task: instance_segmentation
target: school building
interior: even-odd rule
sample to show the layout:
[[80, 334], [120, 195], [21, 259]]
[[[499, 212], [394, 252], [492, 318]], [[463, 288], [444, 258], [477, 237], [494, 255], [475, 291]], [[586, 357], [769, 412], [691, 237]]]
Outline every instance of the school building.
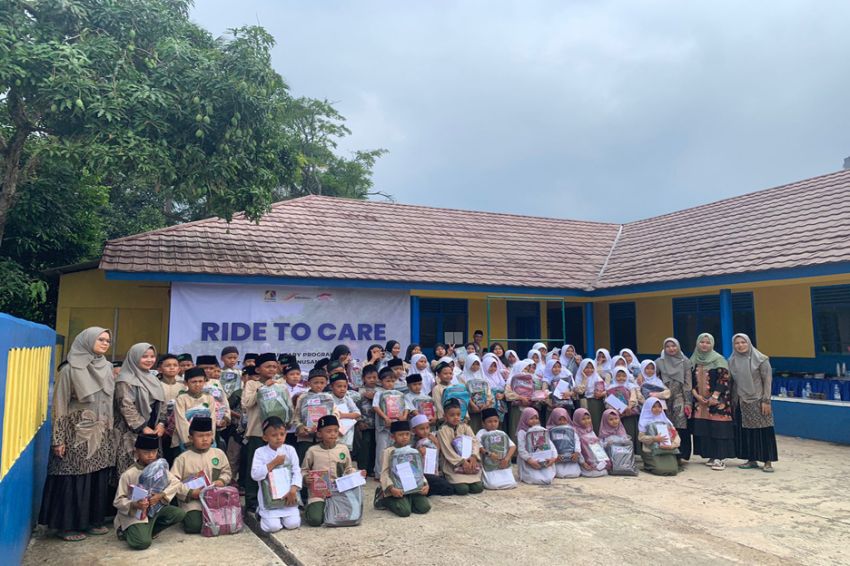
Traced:
[[[62, 268], [56, 330], [65, 337], [66, 349], [77, 332], [93, 324], [115, 329], [114, 357], [120, 359], [132, 343], [149, 340], [162, 352], [169, 347], [175, 287], [228, 285], [249, 290], [275, 289], [274, 297], [290, 288], [315, 290], [317, 297], [334, 290], [406, 298], [403, 322], [409, 325], [409, 339], [429, 351], [437, 341], [470, 342], [474, 329], [484, 330], [486, 342], [499, 341], [523, 355], [539, 339], [553, 346], [569, 341], [581, 352], [630, 347], [642, 357], [656, 357], [666, 336], [676, 336], [689, 353], [699, 331], [711, 332], [728, 355], [733, 332], [747, 332], [760, 350], [771, 356], [776, 371], [835, 373], [836, 363], [850, 359], [850, 169], [636, 222], [618, 224], [522, 216], [311, 196], [277, 203], [258, 225], [238, 216], [229, 224], [220, 219], [208, 219], [109, 241], [99, 263]], [[211, 321], [237, 304], [207, 304]], [[289, 346], [261, 336], [274, 351], [290, 351]]]

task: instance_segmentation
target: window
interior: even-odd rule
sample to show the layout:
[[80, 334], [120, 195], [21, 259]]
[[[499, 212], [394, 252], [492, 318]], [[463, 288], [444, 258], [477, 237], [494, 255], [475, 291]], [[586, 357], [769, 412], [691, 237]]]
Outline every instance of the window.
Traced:
[[584, 335], [583, 308], [579, 306], [564, 306], [563, 313], [565, 321], [566, 331], [566, 339], [563, 335], [563, 330], [561, 304], [560, 302], [548, 302], [547, 325], [548, 332], [547, 337], [550, 347], [561, 347], [564, 343], [572, 344], [580, 354], [584, 351]]
[[533, 344], [541, 338], [541, 322], [540, 301], [529, 301], [509, 300], [506, 305], [508, 338], [506, 348], [515, 350], [522, 360]]
[[839, 285], [826, 287], [815, 287], [811, 289], [816, 350], [817, 354], [850, 354], [850, 285]]
[[[704, 332], [712, 334], [718, 344], [722, 341], [720, 315], [720, 295], [679, 298], [673, 298], [673, 312], [674, 334], [681, 344], [684, 352], [692, 352], [698, 335]], [[747, 334], [756, 346], [756, 335], [753, 299], [752, 293], [732, 293], [733, 319], [733, 333], [743, 332]]]
[[[420, 316], [420, 345], [426, 355], [430, 360], [433, 356], [433, 348], [437, 343], [446, 341], [446, 333], [459, 333], [465, 339], [467, 330], [468, 308], [466, 299], [443, 299], [421, 298], [419, 302]], [[455, 342], [462, 346], [464, 339]]]
[[618, 352], [624, 348], [629, 348], [637, 352], [636, 341], [636, 311], [634, 302], [623, 302], [609, 304], [609, 316], [611, 348], [611, 352]]

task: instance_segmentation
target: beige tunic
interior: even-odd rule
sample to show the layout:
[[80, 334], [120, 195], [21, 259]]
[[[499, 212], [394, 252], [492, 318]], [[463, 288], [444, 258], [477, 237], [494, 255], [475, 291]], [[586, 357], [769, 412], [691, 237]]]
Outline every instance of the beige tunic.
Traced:
[[[314, 470], [329, 471], [331, 481], [342, 475], [346, 475], [355, 471], [348, 447], [341, 443], [337, 443], [333, 448], [327, 449], [320, 444], [315, 445], [310, 447], [307, 452], [302, 463], [302, 472], [306, 483], [307, 471]], [[308, 504], [324, 500], [321, 498], [312, 497], [308, 499]], [[338, 473], [342, 470], [342, 474]]]
[[[135, 511], [131, 509], [131, 486], [138, 483], [144, 467], [137, 462], [121, 475], [113, 503], [117, 511], [114, 520], [115, 527], [125, 530], [131, 525], [139, 523], [148, 523], [149, 519], [146, 515], [141, 519], [135, 518]], [[163, 501], [168, 504], [178, 492], [181, 486], [180, 480], [170, 472], [168, 472], [169, 484], [163, 493]]]
[[211, 447], [203, 453], [191, 449], [179, 455], [175, 460], [172, 469], [173, 474], [181, 481], [180, 487], [178, 491], [178, 498], [180, 502], [180, 507], [187, 511], [201, 511], [202, 507], [198, 499], [189, 499], [189, 490], [182, 481], [202, 471], [205, 473], [210, 482], [220, 481], [226, 486], [230, 483], [232, 475], [228, 460], [224, 452], [220, 449]]
[[178, 446], [181, 441], [186, 447], [190, 447], [189, 428], [189, 423], [186, 417], [186, 412], [190, 409], [203, 405], [209, 409], [211, 414], [214, 414], [214, 408], [215, 400], [208, 394], [202, 393], [196, 397], [189, 393], [185, 392], [177, 397], [175, 404], [175, 437], [172, 446]]
[[463, 436], [468, 436], [472, 438], [472, 455], [477, 457], [480, 452], [480, 446], [471, 427], [464, 422], [455, 427], [445, 424], [439, 430], [437, 437], [442, 458], [441, 468], [445, 477], [450, 483], [461, 484], [469, 484], [476, 483], [481, 481], [481, 471], [474, 474], [467, 474], [459, 473], [454, 470], [455, 466], [460, 465], [463, 460], [457, 453], [452, 446], [452, 442], [456, 437]]
[[444, 419], [444, 410], [442, 404], [442, 395], [447, 386], [438, 383], [438, 384], [433, 387], [431, 394], [434, 401], [436, 418], [438, 422], [442, 422]]
[[165, 393], [165, 399], [166, 403], [177, 398], [180, 393], [187, 390], [186, 385], [181, 382], [176, 382], [172, 384], [168, 383], [161, 379], [162, 386]]
[[[382, 462], [382, 469], [380, 477], [380, 485], [385, 494], [389, 495], [389, 489], [394, 485], [390, 473], [390, 468], [392, 456], [397, 447], [393, 446], [390, 446], [384, 450]], [[427, 478], [425, 481], [425, 485], [427, 485]]]
[[265, 383], [255, 380], [250, 380], [245, 383], [242, 392], [241, 405], [243, 413], [247, 415], [247, 423], [246, 430], [244, 434], [245, 437], [262, 437], [262, 419], [260, 407], [257, 401], [257, 392]]

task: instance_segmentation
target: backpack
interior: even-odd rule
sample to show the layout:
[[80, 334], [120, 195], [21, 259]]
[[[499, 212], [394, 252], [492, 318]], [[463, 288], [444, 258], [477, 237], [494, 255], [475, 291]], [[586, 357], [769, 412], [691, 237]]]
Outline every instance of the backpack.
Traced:
[[479, 378], [474, 378], [467, 381], [466, 386], [470, 396], [470, 400], [480, 407], [486, 403], [487, 401], [489, 385], [487, 381]]
[[618, 439], [605, 444], [605, 450], [610, 460], [609, 474], [619, 476], [637, 476], [638, 472], [635, 462], [634, 448], [631, 439], [620, 437], [610, 437], [605, 440]]
[[224, 390], [225, 396], [229, 398], [233, 393], [241, 388], [241, 374], [235, 370], [230, 369], [223, 370], [219, 381], [223, 390]]
[[270, 386], [264, 385], [257, 390], [257, 397], [262, 420], [264, 420], [271, 416], [277, 416], [287, 425], [292, 419], [292, 406], [288, 389], [285, 385], [276, 383]]
[[328, 527], [341, 527], [356, 526], [360, 524], [362, 520], [363, 510], [363, 499], [362, 486], [342, 492], [338, 492], [334, 487], [331, 492], [331, 496], [325, 499], [324, 515], [323, 524]]
[[[164, 458], [159, 458], [146, 466], [142, 472], [138, 481], [140, 486], [146, 489], [149, 495], [164, 492], [169, 484], [168, 472], [170, 467]], [[154, 517], [167, 503], [161, 502], [148, 508], [147, 513], [147, 517]]]
[[470, 396], [469, 392], [466, 386], [462, 384], [448, 386], [443, 392], [442, 399], [443, 408], [445, 408], [448, 401], [456, 399], [461, 403], [461, 420], [465, 420], [467, 416], [467, 413]]
[[569, 460], [575, 452], [576, 444], [578, 440], [575, 429], [567, 425], [552, 426], [549, 430], [549, 436], [552, 443], [559, 456], [566, 456]]
[[213, 419], [214, 419], [214, 428], [220, 422], [224, 420], [229, 413], [229, 405], [226, 400], [222, 389], [214, 385], [208, 385], [204, 387], [203, 391], [213, 397], [215, 403]]
[[498, 430], [492, 431], [484, 431], [480, 439], [481, 446], [487, 451], [482, 463], [485, 471], [491, 471], [499, 469], [499, 461], [505, 458], [508, 452], [510, 445], [510, 440], [508, 436], [504, 431]]
[[416, 395], [411, 398], [411, 403], [418, 414], [426, 416], [429, 420], [435, 418], [436, 414], [433, 401], [431, 397], [424, 395]]
[[[462, 445], [464, 436], [468, 438], [473, 438], [465, 435], [456, 436], [452, 441], [452, 447], [458, 456], [463, 457]], [[469, 475], [463, 469], [462, 464], [459, 464], [454, 467], [454, 473]], [[480, 473], [481, 468], [478, 460], [476, 458], [475, 463], [475, 467], [471, 473], [472, 475]], [[473, 455], [474, 453], [474, 444], [473, 446]]]
[[319, 419], [323, 416], [332, 414], [335, 405], [332, 394], [323, 392], [318, 393], [308, 392], [303, 393], [303, 400], [301, 406], [301, 420], [303, 425], [309, 429], [315, 428], [318, 424]]
[[528, 374], [517, 374], [511, 378], [511, 388], [515, 394], [522, 398], [530, 400], [534, 393], [535, 387], [533, 375]]
[[404, 412], [405, 406], [404, 393], [398, 390], [386, 390], [381, 393], [379, 404], [380, 408], [390, 420], [399, 420]]
[[238, 490], [234, 487], [228, 487], [207, 486], [200, 492], [199, 497], [202, 508], [202, 536], [209, 537], [230, 534], [235, 534], [241, 531], [243, 527], [241, 503]]
[[[277, 499], [273, 498], [272, 486], [268, 476], [260, 481], [260, 489], [265, 509], [282, 509], [287, 506], [283, 497]], [[275, 468], [275, 470], [285, 470], [287, 474], [291, 477], [292, 468], [290, 463], [287, 459], [282, 465]]]
[[[390, 474], [393, 486], [403, 491], [405, 495], [419, 493], [425, 484], [422, 458], [420, 453], [417, 449], [406, 446], [394, 450], [391, 456], [390, 465]], [[406, 463], [410, 466], [415, 482], [415, 487], [408, 486], [406, 491], [403, 485], [399, 473], [399, 466]]]
[[556, 452], [552, 444], [547, 430], [543, 427], [538, 425], [527, 429], [525, 438], [526, 446], [526, 450], [537, 460], [542, 461], [554, 457]]

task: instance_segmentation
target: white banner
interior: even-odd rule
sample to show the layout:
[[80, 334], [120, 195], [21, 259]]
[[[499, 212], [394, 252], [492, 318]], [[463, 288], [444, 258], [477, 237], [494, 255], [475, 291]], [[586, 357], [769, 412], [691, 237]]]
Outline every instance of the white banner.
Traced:
[[219, 355], [223, 347], [233, 345], [239, 349], [240, 358], [247, 352], [295, 353], [301, 365], [311, 367], [316, 360], [329, 356], [336, 344], [347, 344], [357, 359], [363, 360], [368, 346], [374, 343], [384, 344], [392, 338], [406, 347], [410, 340], [410, 300], [407, 291], [336, 289], [313, 287], [277, 287], [258, 285], [231, 285], [184, 283], [174, 282], [171, 287], [171, 301], [169, 335], [169, 351], [176, 353], [206, 354]]

